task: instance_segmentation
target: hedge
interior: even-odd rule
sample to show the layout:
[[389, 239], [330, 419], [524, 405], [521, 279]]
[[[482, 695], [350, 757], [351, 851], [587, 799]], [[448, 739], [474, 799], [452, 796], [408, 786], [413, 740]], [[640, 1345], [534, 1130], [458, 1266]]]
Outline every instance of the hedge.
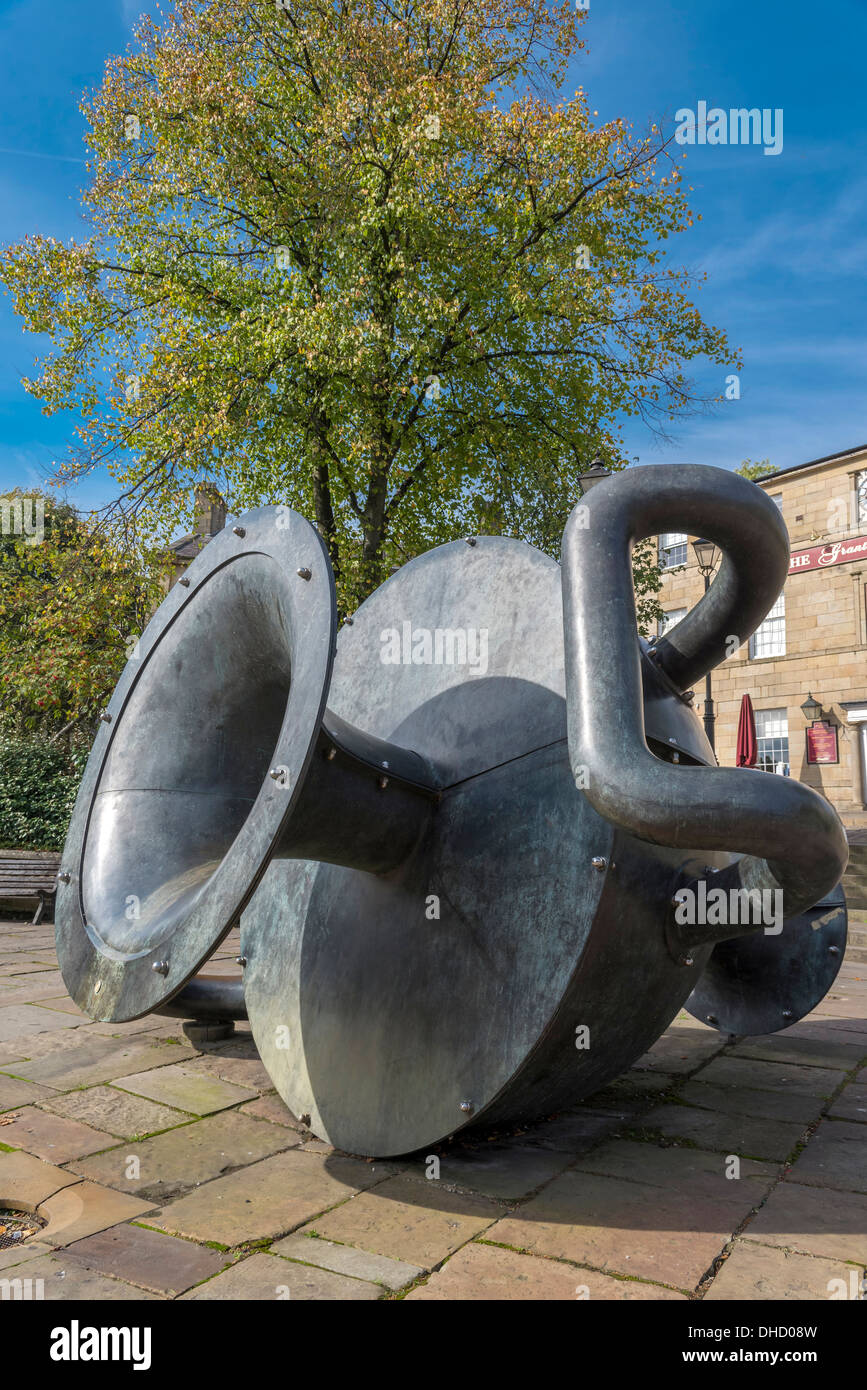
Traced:
[[77, 791], [88, 754], [84, 749], [71, 751], [36, 740], [0, 736], [0, 847], [9, 849], [62, 850]]

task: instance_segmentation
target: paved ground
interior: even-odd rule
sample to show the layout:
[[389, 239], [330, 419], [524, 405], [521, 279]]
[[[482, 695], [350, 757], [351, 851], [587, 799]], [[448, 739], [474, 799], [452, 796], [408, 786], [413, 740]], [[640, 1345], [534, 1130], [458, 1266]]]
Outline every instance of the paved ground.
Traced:
[[[0, 922], [0, 1203], [36, 1211], [47, 1224], [22, 1246], [0, 1251], [0, 1280], [41, 1280], [46, 1299], [667, 1299], [821, 1299], [858, 1296], [867, 1255], [867, 967], [853, 950], [821, 1010], [782, 1034], [730, 1043], [684, 1015], [630, 1072], [582, 1106], [508, 1137], [441, 1149], [438, 1165], [425, 1155], [392, 1163], [370, 1162], [336, 1153], [307, 1132], [274, 1094], [246, 1027], [230, 1042], [197, 1051], [172, 1020], [147, 1019], [126, 1025], [90, 1024], [66, 997], [54, 957], [52, 928]], [[223, 974], [238, 948], [229, 940], [211, 969]]]

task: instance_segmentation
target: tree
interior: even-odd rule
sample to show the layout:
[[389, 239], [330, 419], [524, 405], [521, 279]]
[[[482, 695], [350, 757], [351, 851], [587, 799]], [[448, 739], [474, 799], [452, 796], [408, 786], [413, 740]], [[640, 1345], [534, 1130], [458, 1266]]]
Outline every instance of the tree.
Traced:
[[567, 62], [580, 47], [581, 11], [541, 0], [428, 0], [424, 7], [387, 0], [182, 0], [164, 25], [142, 20], [132, 52], [109, 63], [102, 88], [86, 104], [94, 179], [85, 199], [93, 235], [78, 245], [34, 235], [6, 252], [2, 274], [28, 329], [50, 335], [55, 348], [28, 387], [49, 412], [75, 404], [85, 415], [79, 450], [63, 467], [68, 479], [105, 462], [122, 484], [124, 498], [167, 535], [196, 476], [208, 472], [236, 510], [265, 501], [288, 503], [314, 517], [332, 558], [344, 610], [352, 607], [398, 562], [506, 512], [515, 535], [533, 529], [532, 505], [543, 499], [547, 531], [558, 533], [578, 492], [576, 476], [596, 448], [614, 465], [620, 454], [616, 420], [638, 415], [655, 427], [699, 406], [685, 364], [701, 354], [726, 365], [733, 359], [723, 332], [706, 325], [689, 298], [690, 278], [663, 256], [665, 240], [692, 223], [671, 141], [654, 128], [639, 138], [619, 119], [595, 126], [584, 92], [561, 94]]
[[753, 481], [773, 474], [778, 471], [778, 466], [770, 464], [769, 458], [753, 462], [748, 459], [744, 460], [740, 466], [734, 471], [739, 475]]
[[131, 656], [158, 595], [157, 570], [133, 551], [121, 552], [102, 530], [78, 516], [72, 507], [39, 493], [26, 496], [16, 492], [0, 500], [4, 521], [0, 537], [0, 730], [11, 734], [34, 733], [54, 738], [79, 724], [85, 733], [108, 700], [127, 659]]

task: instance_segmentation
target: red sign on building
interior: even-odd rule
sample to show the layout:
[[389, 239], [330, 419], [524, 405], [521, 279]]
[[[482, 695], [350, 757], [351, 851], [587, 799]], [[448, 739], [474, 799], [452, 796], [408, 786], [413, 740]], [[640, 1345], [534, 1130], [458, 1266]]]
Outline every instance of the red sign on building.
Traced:
[[807, 757], [807, 764], [818, 764], [839, 763], [837, 736], [837, 727], [826, 721], [814, 721], [806, 731]]
[[858, 537], [851, 540], [836, 542], [793, 553], [790, 558], [789, 574], [826, 567], [867, 558], [867, 537]]

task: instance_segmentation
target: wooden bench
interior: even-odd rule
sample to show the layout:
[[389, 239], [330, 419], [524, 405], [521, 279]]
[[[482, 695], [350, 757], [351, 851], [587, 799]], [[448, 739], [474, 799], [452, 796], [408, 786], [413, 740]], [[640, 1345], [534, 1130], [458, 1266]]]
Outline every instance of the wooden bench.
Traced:
[[32, 924], [41, 922], [46, 906], [53, 903], [61, 857], [58, 852], [46, 851], [0, 850], [0, 904], [17, 907], [35, 905], [36, 909]]

